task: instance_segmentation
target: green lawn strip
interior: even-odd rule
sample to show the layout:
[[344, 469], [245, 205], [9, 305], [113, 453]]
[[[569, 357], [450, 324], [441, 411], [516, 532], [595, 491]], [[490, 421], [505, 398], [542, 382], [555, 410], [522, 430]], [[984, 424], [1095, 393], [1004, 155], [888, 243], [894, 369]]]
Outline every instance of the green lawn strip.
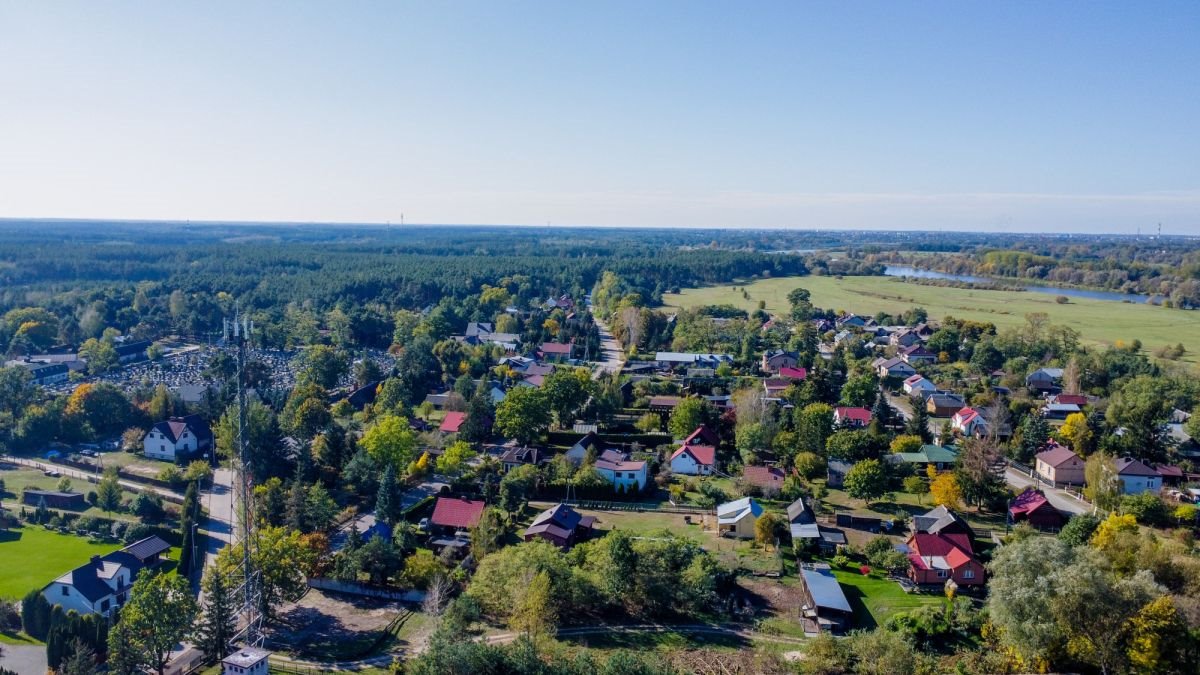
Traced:
[[865, 576], [856, 570], [833, 569], [833, 573], [840, 583], [853, 611], [854, 627], [861, 629], [871, 629], [883, 624], [889, 618], [897, 613], [911, 610], [926, 605], [943, 605], [946, 601], [945, 596], [920, 593], [908, 593], [895, 581], [874, 573]]
[[[1069, 326], [1080, 331], [1083, 341], [1111, 345], [1118, 341], [1141, 340], [1147, 352], [1168, 344], [1184, 343], [1186, 347], [1200, 328], [1200, 312], [1170, 309], [1148, 305], [1072, 297], [1067, 304], [1057, 304], [1054, 295], [1028, 292], [966, 289], [905, 283], [891, 277], [825, 277], [809, 276], [772, 278], [738, 286], [738, 292], [730, 285], [683, 290], [680, 294], [663, 295], [663, 305], [676, 308], [715, 304], [730, 304], [749, 311], [756, 309], [760, 300], [765, 301], [768, 311], [780, 313], [788, 310], [787, 293], [798, 287], [811, 291], [813, 304], [819, 307], [870, 316], [881, 311], [896, 314], [910, 307], [921, 306], [936, 320], [951, 314], [957, 318], [992, 322], [1000, 328], [1023, 325], [1025, 313], [1046, 312], [1053, 323]], [[1182, 359], [1194, 362], [1198, 359], [1194, 348]], [[749, 297], [743, 298], [742, 287]]]
[[86, 562], [94, 555], [104, 555], [121, 547], [118, 543], [90, 543], [86, 538], [47, 530], [39, 526], [26, 525], [20, 528], [0, 533], [0, 558], [5, 562], [0, 567], [0, 597], [19, 599], [30, 590], [40, 588], [64, 573]]
[[0, 631], [0, 644], [21, 645], [41, 645], [45, 643], [28, 635], [23, 632], [11, 633]]

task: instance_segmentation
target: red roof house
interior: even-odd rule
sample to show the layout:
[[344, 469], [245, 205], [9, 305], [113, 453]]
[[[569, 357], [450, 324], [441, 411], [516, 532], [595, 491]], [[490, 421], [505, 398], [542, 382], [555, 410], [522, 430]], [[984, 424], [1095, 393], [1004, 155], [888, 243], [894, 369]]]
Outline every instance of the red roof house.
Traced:
[[960, 586], [975, 586], [985, 584], [985, 567], [974, 556], [972, 540], [973, 535], [968, 525], [953, 512], [942, 505], [923, 515], [914, 517], [912, 523], [913, 533], [907, 542], [910, 564], [910, 577], [918, 584], [943, 584], [951, 578]]
[[1063, 516], [1049, 501], [1042, 491], [1031, 488], [1027, 488], [1011, 501], [1009, 507], [1009, 516], [1012, 523], [1027, 522], [1031, 525], [1040, 529], [1057, 529], [1063, 525]]
[[700, 424], [684, 441], [684, 445], [691, 445], [695, 444], [713, 446], [718, 446], [720, 442], [719, 436], [705, 424]]
[[1058, 394], [1057, 396], [1053, 397], [1054, 403], [1064, 405], [1072, 405], [1084, 406], [1088, 405], [1088, 400], [1086, 395], [1078, 394]]
[[442, 433], [458, 433], [463, 423], [466, 419], [468, 413], [462, 412], [447, 412], [439, 428]]
[[743, 477], [747, 484], [756, 486], [766, 491], [777, 491], [781, 489], [786, 475], [782, 470], [777, 467], [759, 466], [746, 466], [743, 470]]
[[434, 526], [457, 529], [470, 529], [477, 525], [486, 506], [485, 502], [468, 500], [463, 498], [439, 497], [436, 502], [430, 521]]
[[559, 343], [547, 342], [541, 345], [540, 351], [544, 358], [570, 358], [572, 353], [572, 345]]
[[872, 421], [871, 412], [865, 408], [859, 407], [837, 407], [834, 411], [834, 423], [843, 426], [867, 426]]
[[805, 380], [807, 376], [807, 372], [806, 368], [800, 367], [784, 367], [779, 370], [778, 375], [779, 377], [793, 380], [801, 381]]

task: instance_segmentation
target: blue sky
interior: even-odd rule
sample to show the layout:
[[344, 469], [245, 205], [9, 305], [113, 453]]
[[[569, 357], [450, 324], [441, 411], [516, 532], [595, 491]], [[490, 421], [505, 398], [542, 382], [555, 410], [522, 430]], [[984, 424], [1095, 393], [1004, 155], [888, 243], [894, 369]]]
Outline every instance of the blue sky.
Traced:
[[449, 223], [1131, 232], [1163, 222], [1164, 233], [1200, 233], [1200, 2], [835, 3], [607, 2], [301, 3], [3, 3], [0, 15], [0, 216], [333, 221]]

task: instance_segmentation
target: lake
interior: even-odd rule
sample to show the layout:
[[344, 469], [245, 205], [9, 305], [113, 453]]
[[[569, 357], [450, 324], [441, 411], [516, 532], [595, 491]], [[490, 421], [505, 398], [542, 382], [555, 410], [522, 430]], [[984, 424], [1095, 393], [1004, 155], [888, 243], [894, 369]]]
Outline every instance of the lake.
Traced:
[[1099, 290], [1091, 290], [1049, 285], [1038, 285], [1002, 277], [989, 277], [959, 274], [952, 274], [920, 269], [907, 266], [890, 266], [885, 267], [885, 276], [952, 280], [969, 283], [998, 283], [1014, 286], [1030, 292], [1081, 298], [1122, 302], [1147, 303], [1151, 296]]

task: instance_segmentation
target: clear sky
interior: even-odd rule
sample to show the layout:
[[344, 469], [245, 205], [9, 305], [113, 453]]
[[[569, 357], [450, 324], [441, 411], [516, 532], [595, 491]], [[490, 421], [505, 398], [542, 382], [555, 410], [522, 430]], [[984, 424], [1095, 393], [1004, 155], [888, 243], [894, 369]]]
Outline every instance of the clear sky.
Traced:
[[1200, 2], [629, 2], [557, 2], [2, 2], [0, 21], [0, 216], [382, 222], [459, 223], [1130, 232], [1162, 223], [1164, 232], [1200, 234]]

